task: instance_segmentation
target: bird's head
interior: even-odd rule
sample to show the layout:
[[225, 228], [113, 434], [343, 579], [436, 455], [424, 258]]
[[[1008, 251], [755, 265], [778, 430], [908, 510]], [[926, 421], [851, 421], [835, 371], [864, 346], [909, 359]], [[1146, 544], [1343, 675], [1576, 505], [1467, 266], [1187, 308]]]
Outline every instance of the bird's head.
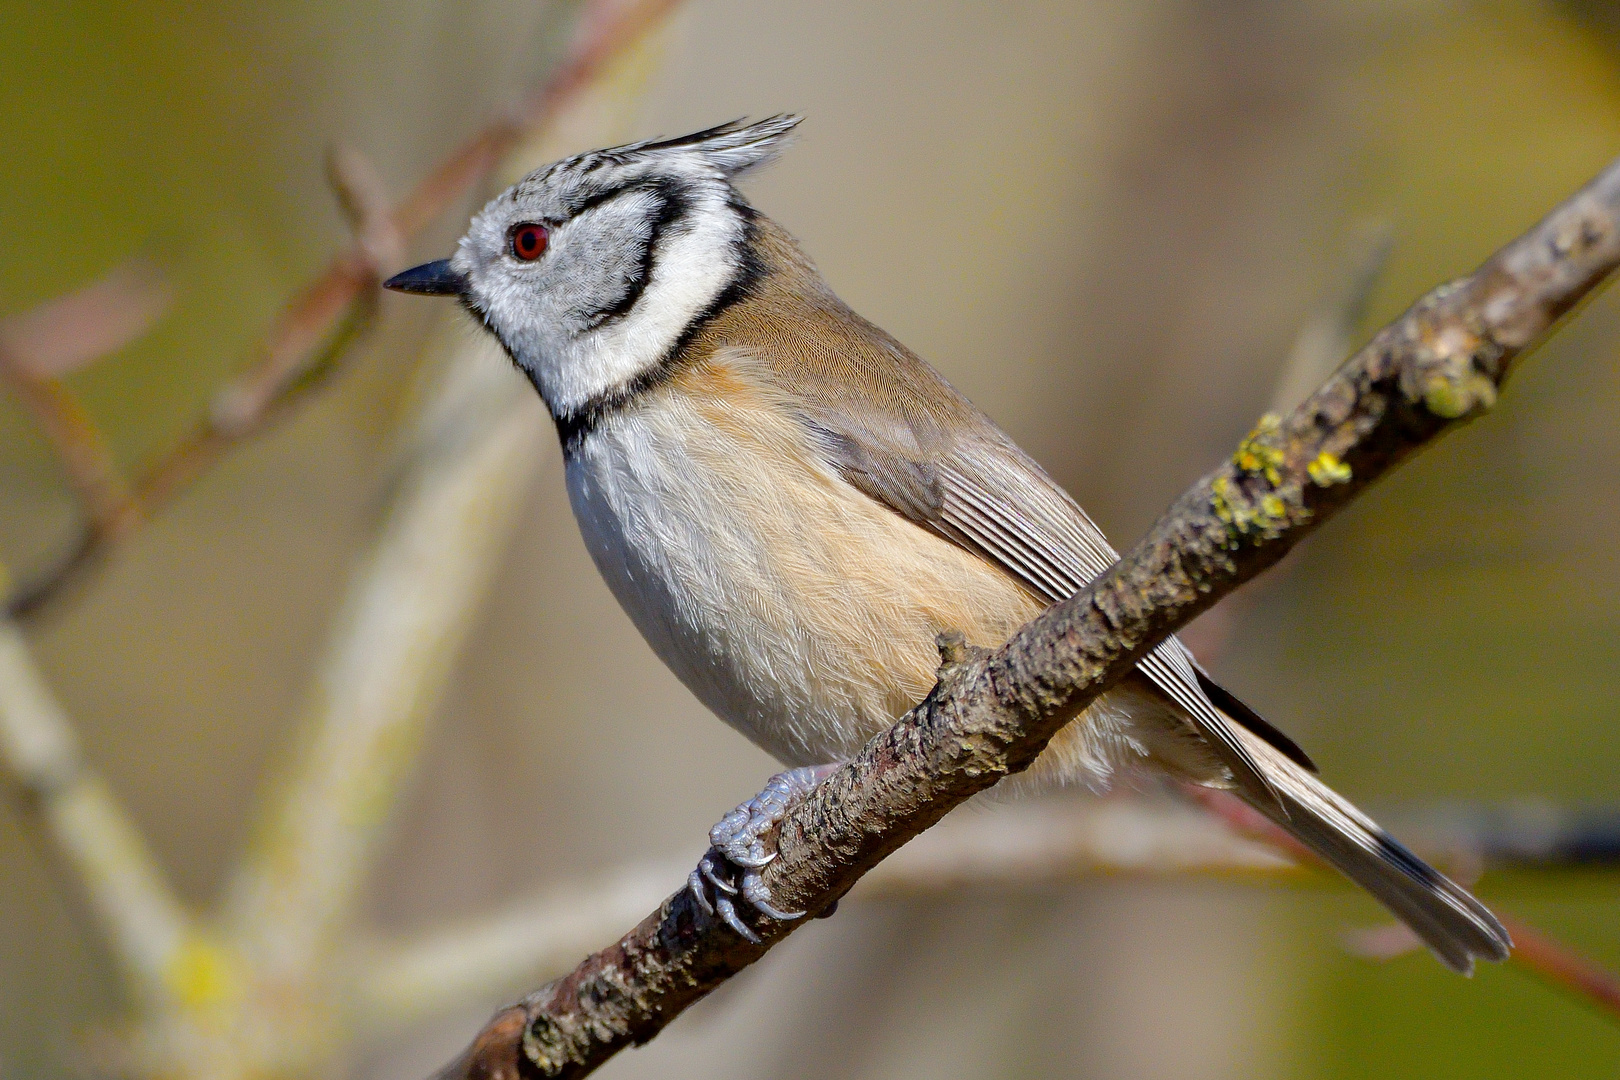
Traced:
[[749, 247], [753, 211], [733, 186], [735, 177], [774, 158], [800, 117], [782, 114], [754, 124], [735, 122], [673, 139], [648, 141], [576, 155], [536, 171], [490, 201], [474, 219], [452, 258], [424, 264], [390, 278], [385, 286], [399, 291], [456, 296], [500, 342], [533, 381], [556, 418], [566, 418], [663, 363], [690, 330], [756, 273]]

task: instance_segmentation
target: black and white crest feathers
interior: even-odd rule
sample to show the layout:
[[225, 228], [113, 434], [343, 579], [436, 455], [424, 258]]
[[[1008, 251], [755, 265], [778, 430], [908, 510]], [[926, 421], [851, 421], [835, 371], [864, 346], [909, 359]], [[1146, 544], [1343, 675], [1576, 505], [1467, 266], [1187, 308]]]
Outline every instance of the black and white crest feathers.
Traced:
[[779, 114], [751, 124], [744, 118], [679, 137], [644, 141], [601, 152], [628, 157], [639, 154], [696, 154], [731, 179], [769, 163], [787, 147], [790, 134], [803, 118], [794, 114]]

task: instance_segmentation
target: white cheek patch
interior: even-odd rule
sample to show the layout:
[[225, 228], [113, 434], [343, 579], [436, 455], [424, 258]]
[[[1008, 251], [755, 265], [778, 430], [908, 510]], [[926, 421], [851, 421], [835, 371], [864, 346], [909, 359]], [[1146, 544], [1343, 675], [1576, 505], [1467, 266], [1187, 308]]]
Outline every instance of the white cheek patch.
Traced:
[[[535, 191], [521, 185], [492, 201], [473, 223], [453, 262], [472, 281], [471, 305], [534, 381], [555, 416], [573, 415], [659, 366], [693, 325], [743, 272], [747, 223], [728, 182], [707, 164], [663, 158], [654, 163], [639, 162], [611, 172], [548, 176]], [[560, 219], [548, 253], [531, 264], [519, 264], [507, 251], [509, 229], [523, 221]], [[592, 209], [576, 210], [582, 199], [597, 199]]]
[[735, 210], [707, 192], [695, 200], [680, 228], [668, 228], [663, 232], [652, 255], [648, 280], [632, 307], [623, 315], [565, 342], [539, 375], [551, 408], [559, 415], [574, 411], [591, 400], [620, 387], [661, 363], [692, 323], [709, 308], [739, 273], [743, 224]]
[[[667, 204], [652, 193], [629, 193], [603, 206], [603, 215], [587, 214], [559, 228], [549, 264], [544, 256], [533, 266], [515, 266], [504, 251], [506, 222], [523, 216], [524, 208], [496, 204], [472, 227], [456, 259], [473, 283], [476, 303], [490, 329], [531, 375], [554, 415], [566, 416], [661, 364], [689, 328], [737, 278], [742, 266], [745, 223], [724, 182], [707, 176], [681, 176], [679, 218], [654, 229], [654, 221]], [[640, 278], [647, 244], [651, 244], [644, 280]], [[601, 317], [618, 300], [626, 309]]]

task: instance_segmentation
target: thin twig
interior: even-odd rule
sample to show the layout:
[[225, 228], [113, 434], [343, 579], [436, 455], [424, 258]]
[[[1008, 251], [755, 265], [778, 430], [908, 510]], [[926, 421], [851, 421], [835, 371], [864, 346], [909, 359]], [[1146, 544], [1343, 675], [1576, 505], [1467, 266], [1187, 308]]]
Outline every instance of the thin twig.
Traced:
[[392, 216], [388, 191], [374, 165], [358, 149], [338, 143], [329, 149], [327, 160], [328, 179], [339, 199], [340, 206], [349, 224], [358, 248], [363, 252], [368, 263], [380, 274], [388, 268], [400, 265], [404, 259], [405, 238], [398, 230]]
[[[375, 238], [361, 235], [334, 256], [323, 271], [288, 303], [272, 326], [250, 370], [220, 392], [210, 416], [172, 450], [138, 475], [129, 498], [135, 512], [120, 520], [132, 525], [155, 514], [237, 442], [259, 433], [284, 413], [303, 376], [318, 362], [359, 300], [374, 294], [380, 274], [392, 267], [377, 266]], [[681, 0], [637, 0], [591, 22], [581, 47], [541, 85], [448, 157], [391, 211], [391, 236], [407, 242], [456, 201], [475, 189], [519, 143], [542, 132], [560, 107], [665, 18]], [[52, 570], [7, 599], [12, 616], [34, 615], [95, 564], [129, 528], [107, 533], [91, 528]]]
[[[1509, 961], [1551, 986], [1602, 1011], [1611, 1021], [1620, 1019], [1620, 977], [1551, 935], [1497, 907], [1494, 911], [1513, 939], [1514, 949]], [[1421, 950], [1422, 943], [1408, 926], [1391, 922], [1352, 931], [1346, 935], [1345, 944], [1352, 953], [1370, 959], [1384, 961]]]
[[0, 363], [0, 374], [18, 399], [23, 403], [58, 454], [65, 474], [88, 519], [88, 534], [101, 543], [115, 542], [139, 524], [141, 512], [111, 450], [94, 420], [58, 377], [33, 374], [20, 366]]
[[128, 484], [99, 428], [61, 380], [114, 352], [147, 332], [169, 308], [173, 294], [159, 272], [144, 260], [133, 259], [117, 267], [92, 284], [0, 321], [0, 379], [6, 382], [32, 414], [61, 459], [66, 474], [88, 517], [91, 534], [113, 543], [138, 523], [139, 514]]
[[[1591, 834], [1577, 815], [1529, 844], [1511, 828], [1500, 830], [1505, 815], [1476, 815], [1472, 823], [1433, 821], [1415, 834], [1425, 842], [1418, 849], [1447, 868], [1453, 877], [1469, 888], [1480, 877], [1488, 857], [1497, 863], [1538, 866], [1575, 865], [1592, 861], [1582, 857], [1581, 844], [1568, 841]], [[1515, 947], [1508, 961], [1620, 1019], [1620, 977], [1534, 926], [1495, 907], [1495, 912], [1509, 931]], [[1316, 855], [1228, 793], [1193, 788], [1200, 801], [1239, 835], [1247, 835], [1285, 851], [1305, 865], [1322, 865]], [[1386, 960], [1423, 948], [1420, 939], [1404, 924], [1392, 922], [1351, 932], [1344, 943], [1351, 952], [1372, 959]]]
[[[784, 907], [817, 913], [836, 901], [869, 869], [965, 799], [1031, 764], [1055, 731], [1121, 678], [1164, 637], [1272, 564], [1373, 482], [1438, 435], [1491, 406], [1513, 359], [1620, 264], [1620, 165], [1619, 161], [1472, 275], [1434, 290], [1383, 331], [1287, 418], [1266, 417], [1228, 460], [1185, 493], [1134, 549], [1080, 593], [1040, 616], [993, 654], [949, 644], [936, 690], [786, 814], [778, 835], [779, 857], [765, 869], [766, 885]], [[799, 923], [760, 923], [761, 944], [749, 943], [709, 916], [682, 889], [622, 939], [493, 1019], [446, 1075], [586, 1076], [622, 1048], [649, 1040], [687, 1007], [761, 956]]]
[[1620, 977], [1579, 954], [1563, 943], [1520, 919], [1499, 913], [1501, 920], [1513, 938], [1515, 948], [1513, 960], [1547, 982], [1605, 1011], [1613, 1019], [1620, 1019]]

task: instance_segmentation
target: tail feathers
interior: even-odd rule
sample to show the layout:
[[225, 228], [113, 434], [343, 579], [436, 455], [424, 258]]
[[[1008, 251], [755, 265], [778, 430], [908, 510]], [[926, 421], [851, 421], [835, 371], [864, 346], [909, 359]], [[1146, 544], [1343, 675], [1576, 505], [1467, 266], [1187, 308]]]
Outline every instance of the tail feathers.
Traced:
[[1411, 929], [1446, 966], [1461, 974], [1471, 974], [1475, 957], [1497, 961], [1507, 959], [1512, 943], [1507, 931], [1481, 902], [1398, 843], [1362, 812], [1260, 737], [1244, 731], [1244, 737], [1280, 799], [1259, 792], [1253, 799], [1241, 792], [1250, 804], [1377, 899]]

